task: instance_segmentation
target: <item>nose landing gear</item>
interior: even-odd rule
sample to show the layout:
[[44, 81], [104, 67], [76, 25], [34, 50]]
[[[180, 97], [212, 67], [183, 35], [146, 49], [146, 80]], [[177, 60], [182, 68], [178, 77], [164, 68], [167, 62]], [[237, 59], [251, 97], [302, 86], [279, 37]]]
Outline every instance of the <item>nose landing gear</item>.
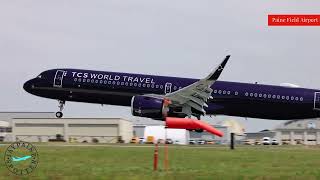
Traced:
[[64, 108], [65, 102], [66, 101], [58, 100], [59, 104], [58, 108], [59, 106], [59, 110], [60, 111], [56, 112], [56, 117], [58, 118], [62, 118], [63, 117], [63, 113], [62, 112]]

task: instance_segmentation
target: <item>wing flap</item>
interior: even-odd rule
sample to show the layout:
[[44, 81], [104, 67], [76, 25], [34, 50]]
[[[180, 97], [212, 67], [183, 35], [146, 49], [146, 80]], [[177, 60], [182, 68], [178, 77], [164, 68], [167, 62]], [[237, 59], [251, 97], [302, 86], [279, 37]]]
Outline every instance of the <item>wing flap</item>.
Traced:
[[187, 104], [193, 108], [203, 113], [205, 113], [205, 111], [202, 106], [191, 101], [188, 101]]

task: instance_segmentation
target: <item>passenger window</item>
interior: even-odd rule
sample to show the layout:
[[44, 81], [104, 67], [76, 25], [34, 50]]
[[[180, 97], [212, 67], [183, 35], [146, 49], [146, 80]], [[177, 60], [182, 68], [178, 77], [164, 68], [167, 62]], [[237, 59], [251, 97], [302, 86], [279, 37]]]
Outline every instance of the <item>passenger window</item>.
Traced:
[[121, 82], [122, 87], [124, 84], [124, 82]]
[[150, 88], [150, 84], [147, 84], [147, 88]]
[[159, 85], [156, 85], [157, 90], [159, 87]]
[[223, 94], [226, 94], [226, 91], [224, 89]]
[[282, 96], [282, 99], [285, 99], [285, 96]]
[[295, 100], [298, 101], [299, 99], [300, 98], [296, 97]]
[[276, 97], [276, 95], [273, 95], [272, 98], [275, 99]]
[[262, 96], [262, 94], [259, 94], [260, 99]]
[[163, 89], [163, 85], [160, 85], [160, 89]]
[[135, 88], [137, 85], [137, 83], [134, 83]]
[[245, 96], [248, 96], [250, 94], [247, 92], [246, 91]]
[[288, 96], [286, 96], [286, 100], [290, 100], [290, 97]]
[[303, 97], [300, 97], [300, 101], [303, 101]]
[[268, 94], [268, 98], [271, 98], [271, 94]]
[[250, 96], [253, 97], [253, 93], [250, 93]]
[[144, 84], [141, 86], [146, 87], [146, 84]]
[[235, 93], [236, 97], [238, 94], [237, 90]]
[[264, 94], [263, 97], [266, 98], [267, 98], [267, 94]]
[[254, 96], [257, 97], [258, 95], [259, 94], [255, 93]]
[[214, 94], [218, 93], [217, 92], [217, 90], [214, 90]]
[[223, 91], [219, 90], [218, 93], [221, 94], [222, 92]]
[[128, 86], [128, 82], [127, 83], [126, 81], [125, 86]]
[[229, 96], [231, 92], [229, 91], [227, 91], [227, 93]]

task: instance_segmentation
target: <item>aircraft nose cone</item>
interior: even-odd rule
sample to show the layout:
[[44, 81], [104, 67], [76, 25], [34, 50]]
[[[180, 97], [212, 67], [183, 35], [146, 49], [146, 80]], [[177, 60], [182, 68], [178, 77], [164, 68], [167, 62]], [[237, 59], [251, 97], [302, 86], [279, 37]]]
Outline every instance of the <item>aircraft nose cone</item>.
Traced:
[[32, 80], [28, 80], [28, 81], [24, 83], [23, 88], [25, 91], [30, 92], [31, 89], [33, 85], [32, 82]]

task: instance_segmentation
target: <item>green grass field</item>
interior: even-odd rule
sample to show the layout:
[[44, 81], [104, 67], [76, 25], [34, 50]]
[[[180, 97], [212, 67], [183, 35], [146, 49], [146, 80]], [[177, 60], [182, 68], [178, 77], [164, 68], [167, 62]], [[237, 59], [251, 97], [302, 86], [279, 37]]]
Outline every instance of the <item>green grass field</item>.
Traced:
[[[37, 169], [23, 179], [133, 179], [137, 180], [150, 179], [181, 179], [185, 180], [190, 179], [294, 179], [320, 179], [320, 148], [314, 147], [298, 146], [247, 146], [237, 147], [233, 151], [224, 146], [187, 146], [169, 146], [170, 167], [168, 171], [163, 170], [163, 147], [160, 147], [159, 171], [154, 172], [152, 167], [153, 159], [153, 147], [128, 147], [124, 146], [116, 147], [109, 146], [99, 147], [95, 146], [91, 147], [72, 147], [42, 146], [42, 144], [36, 144], [40, 159]], [[22, 179], [7, 170], [2, 160], [0, 168], [0, 179]], [[3, 157], [6, 146], [0, 146], [1, 160]]]

